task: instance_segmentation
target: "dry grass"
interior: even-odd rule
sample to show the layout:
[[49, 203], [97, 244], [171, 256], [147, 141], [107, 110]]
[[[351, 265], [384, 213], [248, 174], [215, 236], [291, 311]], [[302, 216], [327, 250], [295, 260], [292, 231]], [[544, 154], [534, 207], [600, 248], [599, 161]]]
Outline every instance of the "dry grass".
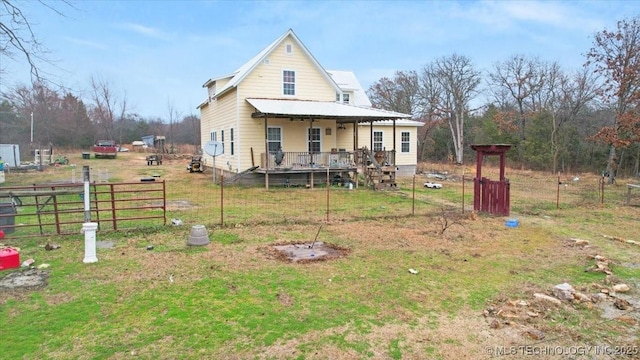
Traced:
[[[66, 346], [44, 339], [24, 352], [24, 357], [125, 359], [133, 355], [143, 358], [306, 359], [490, 359], [489, 348], [531, 345], [548, 347], [604, 344], [638, 346], [638, 310], [629, 312], [630, 321], [606, 321], [594, 305], [564, 302], [560, 307], [534, 300], [533, 293], [550, 293], [552, 286], [567, 281], [586, 293], [598, 292], [593, 283], [606, 288], [605, 275], [585, 272], [595, 254], [610, 257], [617, 277], [633, 286], [631, 296], [638, 298], [640, 248], [619, 239], [637, 240], [637, 208], [608, 204], [561, 208], [533, 206], [536, 193], [554, 200], [555, 182], [544, 174], [518, 170], [506, 171], [514, 184], [512, 195], [527, 212], [511, 214], [521, 222], [518, 228], [505, 228], [504, 218], [458, 211], [455, 197], [442, 193], [425, 192], [420, 195], [430, 203], [427, 215], [384, 217], [365, 221], [333, 220], [324, 226], [318, 240], [349, 250], [347, 256], [328, 261], [308, 263], [282, 262], [270, 249], [270, 245], [313, 241], [318, 229], [316, 221], [258, 225], [208, 226], [212, 242], [204, 247], [185, 247], [189, 226], [99, 234], [101, 241], [114, 241], [114, 248], [99, 251], [99, 262], [86, 271], [82, 263], [82, 241], [62, 241], [63, 248], [48, 253], [37, 245], [50, 239], [39, 239], [23, 246], [25, 254], [53, 265], [51, 286], [40, 293], [0, 294], [1, 328], [11, 328], [30, 315], [25, 310], [36, 313], [65, 306], [83, 307], [88, 297], [98, 304], [102, 318], [117, 322], [126, 331], [95, 324], [85, 334], [58, 331], [70, 344]], [[187, 174], [185, 159], [166, 160], [162, 167], [147, 167], [141, 154], [128, 153], [116, 160], [85, 161], [95, 169], [110, 166], [111, 177], [128, 182], [158, 171], [165, 181], [185, 184], [171, 189], [172, 201], [183, 201], [170, 210], [172, 216], [180, 216], [188, 225], [210, 210], [200, 196], [211, 187], [211, 174]], [[580, 175], [581, 181], [571, 183], [572, 202], [581, 201], [581, 193], [590, 189], [597, 176]], [[292, 329], [270, 341], [264, 340], [274, 325]], [[431, 165], [439, 171], [460, 176], [463, 168]], [[446, 181], [446, 188], [458, 193], [463, 182]], [[196, 314], [175, 320], [176, 307]], [[232, 328], [233, 335], [219, 333], [221, 323]], [[572, 237], [588, 240], [588, 246], [575, 246]], [[158, 297], [167, 303], [137, 305]], [[544, 339], [531, 339], [531, 331], [542, 331]], [[51, 180], [68, 168], [50, 172]], [[191, 289], [207, 290], [209, 294], [194, 294]], [[130, 315], [127, 305], [140, 312]], [[10, 335], [6, 342], [21, 343]], [[549, 360], [567, 357], [538, 356]], [[586, 190], [572, 190], [583, 185]]]

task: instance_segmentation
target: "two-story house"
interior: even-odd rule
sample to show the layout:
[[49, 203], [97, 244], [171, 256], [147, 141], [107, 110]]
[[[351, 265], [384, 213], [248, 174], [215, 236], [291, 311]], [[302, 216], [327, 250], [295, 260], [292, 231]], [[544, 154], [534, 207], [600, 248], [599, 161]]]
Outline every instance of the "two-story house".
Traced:
[[205, 153], [207, 165], [215, 164], [215, 170], [229, 179], [246, 183], [264, 183], [267, 188], [271, 185], [288, 185], [322, 183], [328, 171], [332, 178], [356, 179], [359, 173], [367, 176], [370, 182], [376, 182], [374, 172], [414, 174], [416, 165], [417, 129], [422, 123], [410, 120], [411, 115], [373, 108], [363, 89], [352, 72], [325, 70], [298, 38], [290, 29], [233, 73], [208, 80], [203, 85], [208, 91], [208, 98], [198, 106], [201, 112], [201, 144], [214, 144], [222, 149], [215, 159]]

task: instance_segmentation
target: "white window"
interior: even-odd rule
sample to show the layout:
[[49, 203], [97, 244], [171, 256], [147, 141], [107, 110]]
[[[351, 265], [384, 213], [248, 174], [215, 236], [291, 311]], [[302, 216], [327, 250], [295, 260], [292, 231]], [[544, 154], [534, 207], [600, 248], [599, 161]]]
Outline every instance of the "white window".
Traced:
[[340, 95], [340, 93], [336, 93], [336, 100], [334, 101], [339, 102], [340, 102], [341, 93]]
[[222, 153], [224, 154], [225, 145], [225, 141], [224, 130], [221, 130], [221, 141]]
[[401, 132], [401, 152], [404, 153], [409, 153], [410, 151], [410, 132]]
[[208, 89], [209, 99], [215, 98], [214, 97], [216, 92], [216, 84], [215, 82], [209, 86]]
[[285, 45], [285, 52], [286, 54], [291, 55], [293, 52], [293, 45], [288, 43], [288, 44]]
[[350, 94], [346, 93], [344, 93], [343, 96], [343, 103], [348, 104], [350, 103]]
[[277, 127], [269, 127], [267, 130], [267, 137], [268, 149], [269, 153], [275, 153], [278, 149], [282, 148], [282, 132], [281, 128]]
[[283, 70], [283, 94], [286, 95], [295, 95], [295, 71], [287, 70]]
[[308, 131], [308, 151], [312, 153], [319, 153], [321, 150], [321, 129], [319, 128], [309, 128]]
[[211, 131], [210, 134], [210, 141], [217, 141], [217, 133], [215, 131]]
[[235, 154], [234, 143], [234, 130], [232, 127], [230, 130], [230, 155], [234, 155]]
[[383, 149], [383, 132], [381, 131], [374, 131], [373, 134], [373, 151], [382, 151]]

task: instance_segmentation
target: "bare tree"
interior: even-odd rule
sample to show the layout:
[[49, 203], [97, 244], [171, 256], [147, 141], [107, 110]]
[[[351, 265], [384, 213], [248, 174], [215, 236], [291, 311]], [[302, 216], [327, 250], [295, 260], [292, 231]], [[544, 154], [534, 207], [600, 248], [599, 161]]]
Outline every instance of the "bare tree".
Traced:
[[169, 127], [169, 138], [170, 146], [169, 153], [176, 153], [175, 145], [174, 141], [175, 141], [176, 122], [177, 122], [180, 116], [173, 103], [169, 101], [167, 107], [168, 105], [167, 111], [168, 109], [169, 122], [170, 126]]
[[[47, 61], [46, 56], [48, 52], [36, 37], [28, 17], [14, 1], [8, 0], [0, 0], [0, 57], [6, 57], [18, 62], [25, 60], [30, 68], [32, 82], [42, 82], [45, 80], [41, 75], [40, 64]], [[42, 1], [37, 2], [46, 7], [58, 16], [64, 16], [64, 14], [53, 6]], [[59, 3], [71, 6], [68, 1], [62, 0]], [[0, 74], [4, 71], [0, 67]]]
[[636, 16], [634, 19], [618, 21], [615, 31], [604, 30], [595, 34], [593, 46], [587, 54], [587, 65], [593, 64], [596, 72], [604, 77], [604, 85], [599, 92], [600, 98], [606, 103], [611, 105], [615, 112], [613, 125], [604, 127], [593, 137], [609, 145], [609, 153], [606, 168], [610, 184], [614, 181], [616, 170], [616, 159], [617, 149], [623, 149], [631, 144], [640, 140], [640, 113], [638, 109], [640, 102], [640, 17]]
[[[184, 117], [177, 127], [176, 134], [176, 142], [183, 144], [200, 145], [200, 120], [197, 116], [193, 115], [189, 115]], [[231, 137], [229, 140], [231, 141]]]
[[402, 71], [397, 71], [393, 79], [390, 79], [385, 77], [374, 83], [370, 87], [367, 91], [367, 94], [374, 107], [413, 115], [419, 118], [419, 99], [417, 95], [418, 89], [418, 78], [415, 71], [404, 72]]
[[[429, 96], [424, 102], [431, 104], [448, 123], [453, 142], [456, 163], [462, 164], [464, 152], [464, 124], [470, 110], [469, 106], [471, 101], [477, 94], [477, 89], [481, 81], [480, 72], [475, 70], [470, 59], [464, 56], [454, 54], [448, 57], [443, 57], [424, 67], [422, 74], [422, 94]], [[434, 96], [440, 93], [436, 105]]]
[[121, 100], [117, 99], [109, 84], [104, 80], [91, 77], [91, 98], [93, 102], [90, 113], [92, 120], [98, 127], [101, 132], [100, 136], [103, 136], [109, 139], [115, 139], [115, 123], [119, 120], [124, 119], [128, 110], [126, 95], [123, 96]]
[[586, 68], [571, 75], [562, 72], [557, 64], [554, 64], [548, 68], [548, 79], [546, 83], [545, 90], [541, 92], [545, 96], [541, 96], [543, 108], [550, 114], [551, 120], [551, 127], [550, 148], [552, 155], [552, 172], [558, 172], [558, 159], [562, 149], [565, 144], [560, 144], [560, 135], [566, 124], [576, 121], [580, 113], [585, 111], [596, 95], [598, 88], [598, 81], [592, 72]]
[[536, 97], [544, 85], [546, 75], [545, 66], [538, 58], [528, 58], [523, 55], [515, 55], [502, 62], [495, 63], [493, 71], [489, 73], [489, 77], [490, 85], [497, 99], [504, 103], [505, 95], [508, 94], [513, 100], [517, 109], [520, 123], [520, 136], [521, 140], [525, 140], [525, 132], [527, 116], [527, 112], [533, 112], [540, 108]]
[[419, 79], [418, 98], [419, 106], [422, 115], [418, 120], [426, 124], [418, 129], [418, 155], [422, 158], [424, 158], [428, 144], [434, 141], [430, 138], [432, 133], [443, 121], [443, 116], [441, 106], [441, 95], [444, 91], [435, 71], [432, 66], [427, 66], [422, 71]]

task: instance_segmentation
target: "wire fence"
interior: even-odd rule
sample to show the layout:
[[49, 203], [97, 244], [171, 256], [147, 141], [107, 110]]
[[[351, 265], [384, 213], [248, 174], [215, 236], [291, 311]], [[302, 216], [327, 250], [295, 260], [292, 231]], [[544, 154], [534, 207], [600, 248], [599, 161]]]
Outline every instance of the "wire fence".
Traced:
[[[224, 180], [214, 181], [210, 172], [192, 174], [176, 169], [169, 163], [159, 167], [142, 167], [133, 173], [141, 182], [149, 178], [146, 174], [151, 171], [161, 176], [164, 189], [161, 197], [152, 201], [130, 177], [117, 188], [127, 196], [126, 204], [142, 204], [140, 209], [127, 210], [128, 228], [142, 228], [159, 225], [154, 221], [136, 220], [137, 217], [159, 216], [186, 224], [202, 224], [212, 226], [241, 226], [289, 224], [309, 224], [376, 220], [392, 222], [411, 216], [423, 216], [429, 221], [445, 212], [450, 215], [474, 211], [474, 170], [469, 168], [441, 168], [419, 169], [419, 175], [396, 178], [397, 186], [384, 191], [375, 191], [370, 187], [363, 186], [363, 179], [359, 179], [357, 186], [331, 181], [330, 176], [313, 186], [295, 186], [285, 183], [270, 185], [269, 189], [259, 186], [224, 185]], [[560, 176], [525, 170], [506, 169], [510, 190], [510, 216], [524, 215], [578, 208], [590, 208], [606, 206], [640, 206], [640, 187], [635, 179], [620, 180], [614, 184], [608, 184], [605, 178], [591, 174]], [[0, 226], [7, 225], [21, 229], [20, 224], [42, 224], [37, 216], [43, 217], [44, 209], [52, 219], [63, 218], [55, 214], [56, 208], [48, 203], [46, 208], [34, 200], [19, 207], [16, 213], [9, 212], [7, 207], [0, 208]], [[113, 179], [97, 176], [91, 190], [114, 183], [126, 176], [112, 169]], [[500, 169], [495, 167], [485, 167], [482, 176], [497, 180]], [[99, 231], [118, 230], [106, 222]], [[77, 194], [72, 194], [70, 202], [80, 204]], [[438, 183], [441, 187], [424, 187], [426, 182]], [[71, 232], [75, 232], [78, 220], [73, 220]], [[155, 209], [142, 209], [151, 204]], [[11, 235], [20, 237], [21, 230]], [[61, 175], [66, 170], [58, 169]], [[11, 199], [0, 199], [5, 203]], [[28, 211], [31, 204], [34, 211]], [[55, 231], [59, 234], [68, 231]], [[101, 220], [105, 220], [101, 212]]]
[[[411, 216], [435, 216], [445, 211], [449, 213], [474, 212], [474, 188], [473, 175], [438, 174], [434, 179], [428, 173], [400, 179], [393, 190], [377, 191], [361, 186], [351, 188], [343, 185], [331, 185], [329, 177], [324, 185], [296, 187], [281, 185], [272, 185], [268, 188], [206, 184], [194, 190], [189, 199], [184, 199], [191, 205], [175, 211], [169, 210], [169, 216], [176, 217], [183, 216], [189, 220], [214, 225], [244, 225], [333, 222], [399, 218]], [[624, 184], [607, 184], [606, 179], [595, 176], [565, 178], [560, 176], [525, 173], [509, 179], [511, 214], [538, 214], [544, 211], [560, 211], [577, 207], [640, 205], [640, 188], [637, 195]], [[428, 181], [440, 184], [442, 188], [428, 188], [423, 185]], [[199, 210], [194, 212], [187, 208], [191, 206]], [[168, 192], [172, 186], [181, 186], [168, 184]], [[169, 208], [173, 202], [168, 199]]]

